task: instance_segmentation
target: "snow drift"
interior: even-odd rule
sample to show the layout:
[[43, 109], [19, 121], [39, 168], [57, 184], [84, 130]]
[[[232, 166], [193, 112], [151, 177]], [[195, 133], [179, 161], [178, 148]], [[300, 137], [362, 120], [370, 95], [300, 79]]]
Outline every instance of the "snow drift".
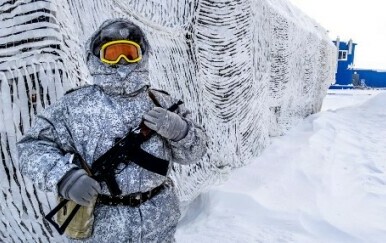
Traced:
[[[286, 136], [274, 139], [273, 143], [257, 158], [252, 159], [250, 164], [233, 172], [227, 182], [199, 196], [191, 205], [185, 216], [181, 221], [177, 231], [177, 242], [218, 242], [225, 243], [260, 242], [286, 242], [307, 243], [311, 242], [330, 243], [383, 243], [386, 237], [386, 213], [385, 209], [386, 189], [386, 143], [385, 116], [386, 91], [375, 96], [376, 92], [347, 90], [329, 95], [323, 105], [328, 110], [308, 117], [297, 126], [290, 130]], [[332, 109], [338, 106], [343, 108]]]

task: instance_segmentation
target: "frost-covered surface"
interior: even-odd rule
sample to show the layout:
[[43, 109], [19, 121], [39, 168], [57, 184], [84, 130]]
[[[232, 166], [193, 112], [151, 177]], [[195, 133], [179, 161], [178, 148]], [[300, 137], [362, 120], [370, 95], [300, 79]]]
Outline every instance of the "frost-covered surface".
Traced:
[[54, 241], [52, 237], [57, 237], [42, 219], [42, 215], [56, 203], [53, 197], [35, 189], [31, 183], [19, 174], [15, 143], [29, 127], [34, 114], [61, 97], [69, 88], [86, 83], [89, 75], [83, 59], [83, 45], [92, 32], [107, 18], [127, 17], [143, 27], [153, 48], [153, 53], [150, 58], [151, 82], [155, 87], [167, 90], [175, 97], [182, 98], [190, 110], [196, 111], [194, 119], [203, 125], [209, 133], [208, 155], [197, 165], [188, 167], [176, 166], [174, 179], [178, 185], [181, 200], [188, 202], [207, 186], [220, 179], [234, 168], [244, 165], [251, 157], [259, 155], [269, 142], [269, 135], [276, 137], [304, 117], [319, 110], [328, 85], [333, 82], [336, 62], [336, 50], [328, 38], [325, 30], [293, 7], [285, 0], [238, 0], [234, 1], [212, 0], [169, 0], [161, 2], [157, 0], [108, 0], [104, 1], [84, 0], [55, 1], [51, 0], [5, 0], [0, 2], [0, 138], [1, 142], [0, 167], [1, 184], [0, 201], [0, 238], [10, 242]]
[[252, 159], [251, 164], [233, 172], [227, 182], [223, 185], [212, 189], [195, 200], [180, 223], [176, 234], [177, 242], [185, 243], [196, 242], [216, 242], [227, 243], [262, 242], [266, 243], [279, 242], [307, 243], [311, 242], [330, 243], [384, 243], [386, 238], [386, 212], [385, 208], [386, 192], [386, 108], [386, 91], [346, 90], [331, 92], [324, 101], [322, 112], [307, 118], [283, 137], [275, 138], [272, 144], [257, 158]]

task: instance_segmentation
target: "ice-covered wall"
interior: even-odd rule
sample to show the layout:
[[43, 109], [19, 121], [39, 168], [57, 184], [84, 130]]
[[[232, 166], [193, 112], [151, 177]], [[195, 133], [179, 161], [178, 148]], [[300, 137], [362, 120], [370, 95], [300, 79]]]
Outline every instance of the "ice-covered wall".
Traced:
[[251, 157], [256, 156], [268, 145], [270, 136], [280, 135], [299, 120], [319, 110], [328, 86], [333, 80], [336, 67], [336, 51], [323, 28], [296, 9], [287, 0], [163, 0], [106, 0], [102, 1], [88, 0], [1, 0], [0, 5], [0, 161], [0, 240], [7, 242], [59, 242], [64, 241], [43, 220], [43, 216], [55, 203], [55, 198], [34, 188], [30, 181], [19, 174], [15, 143], [30, 126], [33, 115], [63, 95], [65, 91], [88, 81], [88, 71], [83, 60], [83, 46], [87, 38], [106, 18], [127, 17], [143, 27], [153, 48], [151, 59], [151, 78], [153, 86], [167, 90], [174, 96], [182, 99], [194, 113], [195, 119], [205, 127], [210, 139], [208, 155], [198, 164], [189, 167], [175, 166], [173, 177], [178, 185], [181, 201], [188, 202], [207, 186], [222, 179], [234, 168], [244, 165]]

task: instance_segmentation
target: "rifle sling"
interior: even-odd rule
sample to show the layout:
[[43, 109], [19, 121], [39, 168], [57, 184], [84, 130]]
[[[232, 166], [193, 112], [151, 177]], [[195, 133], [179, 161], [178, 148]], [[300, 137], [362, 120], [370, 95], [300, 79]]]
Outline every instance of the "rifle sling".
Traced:
[[[151, 138], [156, 133], [148, 128], [149, 131], [135, 134], [131, 131], [123, 138], [118, 142], [109, 150], [95, 161], [92, 165], [92, 171], [95, 177], [100, 181], [105, 181], [112, 195], [120, 195], [121, 191], [115, 179], [115, 170], [122, 161], [126, 164], [132, 162], [145, 169], [163, 176], [166, 176], [169, 166], [169, 161], [157, 157], [141, 149], [140, 145]], [[183, 101], [179, 101], [168, 108], [169, 111], [175, 111], [182, 102]], [[103, 161], [110, 161], [111, 163], [108, 169]], [[128, 155], [121, 152], [122, 150], [127, 151]], [[135, 142], [131, 140], [135, 138]], [[131, 141], [129, 145], [127, 141]]]
[[139, 148], [132, 154], [131, 158], [132, 162], [145, 169], [163, 176], [166, 176], [169, 166], [169, 161], [159, 158], [145, 151], [140, 148]]

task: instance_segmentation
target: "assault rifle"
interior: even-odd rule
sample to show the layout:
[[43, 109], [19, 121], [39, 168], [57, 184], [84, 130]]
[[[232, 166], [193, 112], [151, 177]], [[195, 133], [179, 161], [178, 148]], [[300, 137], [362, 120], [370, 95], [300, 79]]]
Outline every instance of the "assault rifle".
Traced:
[[[82, 168], [87, 172], [89, 176], [100, 182], [105, 182], [111, 195], [116, 196], [122, 193], [116, 181], [115, 174], [118, 167], [121, 163], [128, 164], [132, 162], [145, 169], [164, 176], [166, 175], [169, 167], [169, 161], [158, 158], [143, 150], [140, 147], [142, 143], [150, 139], [155, 133], [153, 130], [151, 130], [142, 123], [134, 129], [131, 129], [124, 137], [120, 139], [105, 153], [92, 163], [92, 168], [89, 167], [86, 161], [78, 155]], [[77, 204], [60, 227], [53, 219], [53, 216], [57, 214], [61, 208], [65, 207], [69, 200], [64, 199], [50, 212], [44, 218], [53, 225], [58, 232], [62, 235], [81, 206]], [[177, 102], [167, 109], [172, 112], [177, 109], [179, 105], [183, 103], [181, 100]]]

